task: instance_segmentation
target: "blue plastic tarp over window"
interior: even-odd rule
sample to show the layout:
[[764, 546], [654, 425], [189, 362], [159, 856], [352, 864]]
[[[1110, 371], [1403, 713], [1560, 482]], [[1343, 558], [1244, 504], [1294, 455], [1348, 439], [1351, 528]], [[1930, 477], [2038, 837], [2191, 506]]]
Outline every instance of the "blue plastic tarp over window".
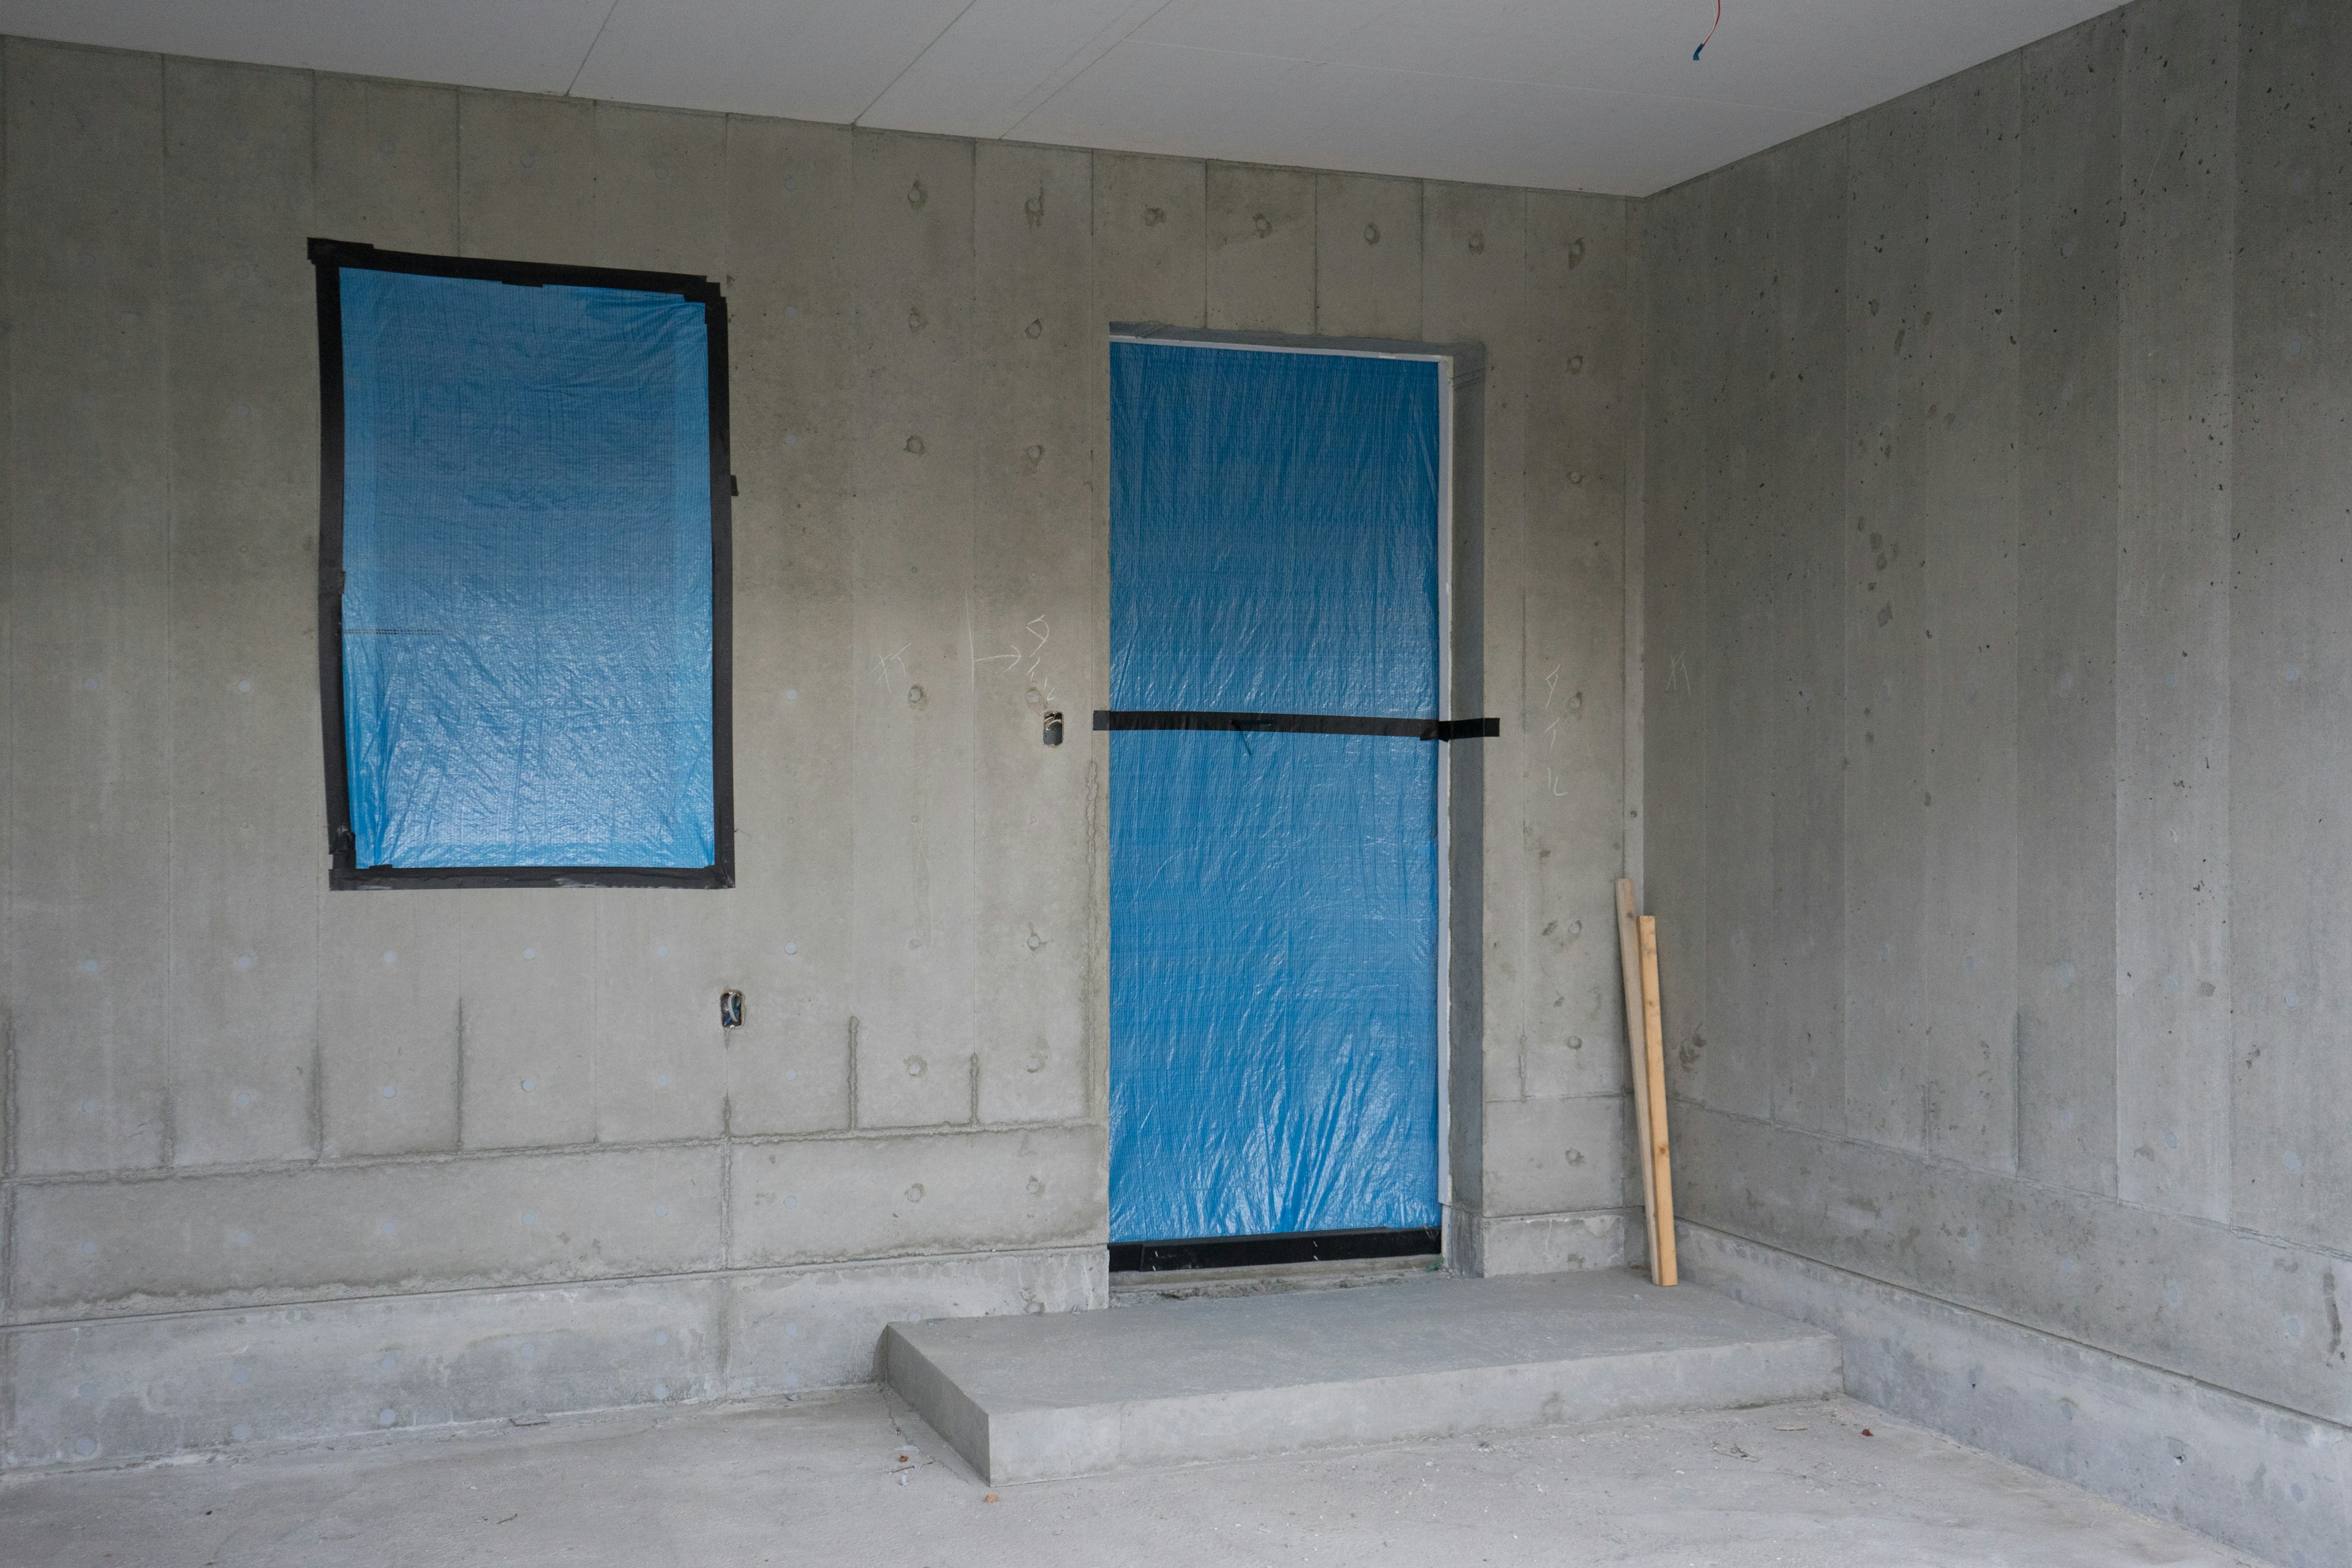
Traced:
[[355, 863], [361, 867], [706, 867], [715, 860], [709, 332], [703, 305], [669, 295], [595, 288], [534, 287], [345, 267], [341, 273], [344, 432], [342, 654], [345, 739]]
[[[1118, 730], [1111, 739], [1111, 1239], [1124, 1241], [1437, 1225], [1437, 746], [1412, 739], [1351, 735]], [[1434, 362], [1116, 342], [1111, 346], [1112, 705], [1118, 709], [1438, 717], [1441, 379]]]

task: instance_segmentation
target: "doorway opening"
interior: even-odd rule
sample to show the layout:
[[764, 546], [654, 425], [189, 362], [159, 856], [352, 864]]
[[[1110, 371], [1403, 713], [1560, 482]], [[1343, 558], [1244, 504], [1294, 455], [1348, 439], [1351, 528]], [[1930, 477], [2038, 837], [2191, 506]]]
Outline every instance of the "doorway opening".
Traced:
[[1114, 334], [1111, 349], [1111, 708], [1096, 717], [1110, 735], [1110, 1236], [1113, 1270], [1198, 1269], [1428, 1255], [1442, 1251], [1445, 1190], [1449, 746], [1462, 726], [1449, 710], [1455, 374], [1451, 353], [1409, 345], [1333, 345]]

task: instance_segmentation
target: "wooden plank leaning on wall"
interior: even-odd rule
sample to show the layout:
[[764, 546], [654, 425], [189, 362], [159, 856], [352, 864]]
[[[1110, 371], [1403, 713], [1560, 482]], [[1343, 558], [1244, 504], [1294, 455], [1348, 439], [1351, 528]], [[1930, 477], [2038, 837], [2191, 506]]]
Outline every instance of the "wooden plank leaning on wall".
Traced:
[[1649, 1268], [1654, 1284], [1672, 1287], [1677, 1280], [1673, 1218], [1673, 1203], [1663, 1068], [1663, 1048], [1654, 918], [1637, 914], [1633, 883], [1622, 878], [1617, 884], [1622, 968], [1625, 995], [1629, 1059], [1647, 1226]]

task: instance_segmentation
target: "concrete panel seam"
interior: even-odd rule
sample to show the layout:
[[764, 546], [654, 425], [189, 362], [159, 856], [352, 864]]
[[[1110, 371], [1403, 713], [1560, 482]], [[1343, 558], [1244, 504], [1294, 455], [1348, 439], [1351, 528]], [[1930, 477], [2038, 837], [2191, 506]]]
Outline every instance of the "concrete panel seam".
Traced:
[[61, 1328], [96, 1328], [216, 1318], [222, 1315], [383, 1301], [507, 1295], [521, 1291], [543, 1291], [644, 1284], [747, 1281], [821, 1272], [898, 1267], [910, 1263], [950, 1264], [1015, 1258], [1089, 1258], [1105, 1252], [1102, 1245], [1082, 1244], [935, 1253], [880, 1254], [772, 1266], [616, 1275], [480, 1286], [459, 1286], [303, 1296], [156, 1311], [28, 1319], [0, 1323], [0, 1343], [22, 1332]]
[[2189, 1385], [2223, 1398], [2243, 1402], [2284, 1421], [2307, 1423], [2352, 1435], [2352, 1427], [2310, 1412], [2300, 1410], [2103, 1345], [2094, 1343], [1982, 1308], [1951, 1300], [1906, 1283], [1881, 1279], [1780, 1247], [1773, 1243], [1714, 1225], [1676, 1220], [1677, 1230], [1712, 1231], [1716, 1236], [1770, 1253], [1793, 1267], [1822, 1270], [1852, 1283], [1845, 1288], [1860, 1290], [1884, 1290], [1912, 1297], [1950, 1311], [1977, 1318], [2094, 1356], [2123, 1363], [2152, 1376]]
[[[1971, 1164], [1945, 1156], [1846, 1136], [1822, 1133], [1678, 1097], [1670, 1092], [1668, 1101], [1775, 1133], [1790, 1135], [1824, 1144], [1852, 1146], [1895, 1155], [1925, 1167], [2013, 1183], [2053, 1197], [2074, 1202], [2087, 1200], [2133, 1213], [2158, 1215], [2166, 1220], [2210, 1227], [2257, 1244], [2285, 1247], [2352, 1267], [2352, 1254], [2184, 1211], [2053, 1184], [2005, 1169]], [[1740, 1238], [1766, 1246], [1774, 1244], [1742, 1235]], [[1896, 1289], [1916, 1289], [1897, 1284]], [[2120, 1353], [2101, 1349], [2101, 1353]]]
[[196, 1181], [215, 1177], [299, 1173], [324, 1170], [345, 1171], [387, 1166], [446, 1165], [610, 1152], [739, 1149], [819, 1142], [859, 1142], [913, 1138], [982, 1137], [1017, 1132], [1098, 1129], [1106, 1124], [1097, 1118], [991, 1122], [986, 1124], [951, 1123], [761, 1134], [721, 1134], [694, 1138], [583, 1142], [290, 1161], [224, 1163], [210, 1165], [30, 1173], [0, 1178], [0, 1191], [39, 1186], [106, 1185]]

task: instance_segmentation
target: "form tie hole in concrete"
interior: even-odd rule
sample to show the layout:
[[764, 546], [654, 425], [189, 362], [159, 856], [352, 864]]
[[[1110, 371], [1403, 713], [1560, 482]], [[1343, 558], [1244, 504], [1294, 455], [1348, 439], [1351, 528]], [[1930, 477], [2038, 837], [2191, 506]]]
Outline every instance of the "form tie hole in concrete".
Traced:
[[1263, 239], [1269, 237], [1273, 229], [1273, 226], [1266, 215], [1260, 213], [1253, 216], [1253, 229], [1258, 238]]
[[1045, 210], [1044, 192], [1042, 187], [1038, 192], [1024, 200], [1024, 210], [1028, 226], [1034, 228], [1041, 227]]
[[668, 957], [669, 950], [667, 944], [664, 943], [656, 945], [656, 957]]
[[2290, 988], [2284, 994], [2284, 1005], [2289, 1009], [2294, 1009], [2299, 1007], [2299, 993]]
[[666, 1384], [658, 1383], [654, 1387], [653, 1393], [656, 1400], [667, 1400], [669, 1396], [669, 1389]]
[[75, 1451], [79, 1457], [87, 1458], [94, 1456], [99, 1449], [95, 1439], [86, 1436], [78, 1440], [75, 1446]]
[[924, 1058], [919, 1056], [910, 1056], [904, 1060], [906, 1073], [911, 1078], [921, 1078], [927, 1070], [927, 1063]]
[[93, 1240], [86, 1240], [81, 1243], [81, 1250], [85, 1256], [95, 1256], [99, 1250], [98, 1244]]
[[86, 959], [80, 963], [81, 972], [88, 973], [96, 973], [100, 967], [99, 962], [94, 959]]
[[255, 1104], [255, 1096], [249, 1091], [238, 1091], [234, 1098], [235, 1105], [241, 1110], [249, 1109]]
[[383, 1098], [388, 1099], [396, 1097], [396, 1085], [386, 1084], [382, 1087], [380, 1092]]
[[925, 1195], [926, 1190], [922, 1184], [918, 1183], [912, 1184], [906, 1190], [905, 1196], [909, 1203], [919, 1203]]
[[670, 1076], [666, 1073], [659, 1073], [655, 1076], [655, 1084], [657, 1089], [667, 1089], [670, 1084]]
[[1584, 367], [1585, 363], [1584, 356], [1580, 354], [1571, 356], [1567, 363], [1567, 369], [1571, 375], [1580, 374]]
[[248, 1424], [238, 1423], [232, 1426], [231, 1435], [234, 1439], [238, 1441], [248, 1440], [251, 1436], [251, 1429]]
[[527, 1342], [520, 1346], [520, 1355], [525, 1359], [532, 1359], [535, 1355], [535, 1345], [530, 1342]]
[[1043, 328], [1042, 319], [1034, 319], [1024, 330], [1024, 335], [1033, 340], [1038, 338], [1042, 335]]
[[520, 154], [520, 166], [526, 169], [534, 168], [536, 161], [535, 153], [526, 152]]
[[654, 1336], [654, 1343], [657, 1346], [665, 1346], [668, 1343], [669, 1336], [667, 1331], [658, 1331]]
[[2302, 672], [2297, 665], [2291, 664], [2284, 667], [2282, 671], [2282, 677], [2287, 683], [2294, 683], [2298, 682]]
[[1146, 208], [1143, 216], [1144, 226], [1156, 226], [1165, 221], [1165, 214], [1163, 209], [1157, 206]]
[[1486, 247], [1486, 241], [1482, 231], [1475, 231], [1468, 237], [1467, 248], [1472, 254], [1482, 254]]
[[1580, 486], [1584, 477], [1580, 470], [1571, 470], [1568, 476], [1569, 483], [1572, 486]]
[[797, 1208], [797, 1195], [788, 1195], [783, 1200], [783, 1206], [787, 1209]]
[[232, 1240], [235, 1245], [242, 1247], [249, 1246], [253, 1238], [249, 1230], [238, 1229], [232, 1234]]
[[1568, 247], [1569, 265], [1572, 268], [1580, 265], [1584, 257], [1586, 249], [1586, 243], [1582, 237], [1572, 239]]
[[[2303, 1169], [2303, 1163], [2298, 1152], [2293, 1150], [2285, 1150], [2281, 1152], [2281, 1160], [2290, 1173], [2300, 1173]], [[85, 1244], [86, 1250], [89, 1248], [89, 1244]]]
[[250, 970], [254, 966], [255, 959], [251, 954], [243, 954], [237, 956], [234, 962], [236, 968], [241, 971]]
[[919, 178], [910, 186], [907, 195], [907, 201], [911, 208], [919, 209], [926, 204], [928, 198], [926, 190]]
[[789, 193], [796, 189], [796, 179], [792, 176], [786, 176], [782, 183], [783, 189]]
[[1028, 1192], [1033, 1197], [1042, 1195], [1045, 1188], [1041, 1179], [1034, 1175], [1028, 1179], [1026, 1185]]
[[796, 447], [798, 439], [797, 431], [787, 431], [784, 436], [784, 444], [787, 448]]
[[536, 1079], [527, 1079], [521, 1080], [520, 1087], [522, 1091], [527, 1093], [535, 1092], [536, 1087]]
[[526, 1226], [535, 1226], [538, 1217], [535, 1211], [524, 1211], [520, 1217], [521, 1223]]
[[918, 950], [922, 946], [920, 938], [909, 938], [908, 944], [909, 951]]
[[95, 1398], [98, 1393], [97, 1386], [92, 1383], [85, 1382], [78, 1385], [75, 1396], [85, 1401]]
[[800, 1331], [800, 1326], [795, 1322], [788, 1322], [784, 1328], [784, 1331], [788, 1337], [796, 1337]]
[[396, 950], [386, 950], [383, 955], [383, 963], [388, 966], [396, 964], [398, 958]]
[[379, 1364], [382, 1369], [387, 1371], [395, 1370], [397, 1363], [396, 1353], [387, 1352], [381, 1357]]
[[922, 455], [925, 450], [925, 445], [919, 435], [910, 435], [907, 439], [904, 448], [908, 453], [914, 455]]
[[389, 1237], [397, 1233], [397, 1222], [388, 1219], [381, 1222], [379, 1227], [381, 1234]]
[[788, 702], [793, 702], [797, 701], [799, 695], [796, 689], [787, 688], [784, 693], [784, 700]]
[[655, 1205], [654, 1213], [656, 1217], [667, 1217], [669, 1213], [669, 1206], [666, 1202]]
[[95, 1114], [100, 1109], [99, 1101], [93, 1099], [86, 1099], [81, 1102], [80, 1109], [83, 1114]]
[[797, 953], [798, 950], [796, 942], [787, 942], [784, 945], [784, 952], [789, 955]]
[[526, 947], [522, 952], [522, 956], [525, 961], [534, 961], [538, 955], [535, 948]]
[[919, 332], [927, 324], [927, 319], [919, 309], [910, 309], [908, 318], [908, 326], [910, 332]]
[[240, 679], [237, 685], [237, 690], [242, 694], [250, 694], [253, 689], [251, 679]]
[[784, 314], [787, 320], [796, 320], [800, 313], [796, 305], [789, 305], [785, 307]]
[[797, 1077], [797, 1070], [793, 1068], [787, 1068], [783, 1076], [787, 1081], [795, 1080]]
[[397, 1422], [397, 1413], [390, 1406], [380, 1411], [377, 1421], [381, 1426], [389, 1427]]
[[1365, 226], [1363, 233], [1364, 241], [1368, 245], [1376, 245], [1380, 242], [1381, 235], [1379, 228], [1375, 224], [1368, 223]]

